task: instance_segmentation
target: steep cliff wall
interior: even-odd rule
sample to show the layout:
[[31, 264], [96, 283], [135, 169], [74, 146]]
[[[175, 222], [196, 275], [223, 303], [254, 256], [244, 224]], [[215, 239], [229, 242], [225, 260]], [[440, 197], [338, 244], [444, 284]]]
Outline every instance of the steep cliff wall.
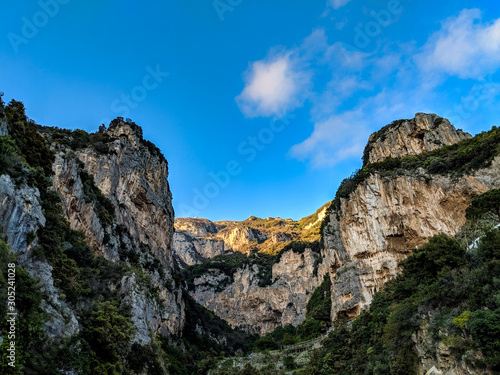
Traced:
[[167, 162], [156, 147], [142, 139], [141, 129], [123, 121], [117, 121], [106, 132], [111, 140], [106, 153], [99, 153], [91, 149], [84, 150], [77, 152], [77, 157], [84, 163], [86, 172], [93, 176], [95, 183], [103, 194], [115, 205], [116, 223], [125, 226], [129, 232], [136, 246], [147, 245], [158, 260], [168, 269], [172, 264], [172, 255], [171, 250], [173, 230], [174, 213], [171, 202], [172, 198], [167, 179], [168, 175], [168, 169]]
[[[107, 141], [98, 153], [94, 146], [73, 151], [61, 146], [54, 146], [58, 150], [53, 168], [54, 172], [54, 187], [62, 195], [64, 212], [73, 230], [82, 231], [94, 250], [112, 262], [126, 261], [130, 263], [134, 260], [139, 268], [143, 268], [148, 276], [148, 282], [139, 282], [136, 273], [131, 272], [123, 276], [119, 285], [112, 286], [119, 289], [124, 302], [132, 306], [132, 320], [137, 328], [136, 341], [148, 344], [151, 333], [178, 334], [182, 332], [185, 317], [181, 286], [172, 282], [173, 259], [172, 252], [173, 220], [172, 196], [167, 181], [168, 171], [167, 162], [156, 148], [142, 139], [141, 129], [137, 125], [116, 119], [102, 135]], [[150, 298], [151, 290], [158, 290], [158, 299]]]
[[422, 244], [430, 237], [439, 233], [455, 235], [465, 222], [465, 210], [472, 198], [494, 187], [500, 186], [500, 179], [484, 177], [491, 172], [500, 175], [500, 158], [497, 158], [490, 169], [479, 171], [473, 176], [468, 176], [456, 181], [444, 176], [434, 176], [428, 181], [422, 177], [401, 176], [395, 179], [381, 177], [375, 174], [357, 188], [347, 201], [343, 199], [338, 221], [335, 213], [331, 213], [329, 225], [324, 229], [325, 246], [333, 253], [334, 262], [330, 265], [330, 275], [333, 283], [332, 290], [332, 320], [342, 313], [352, 318], [369, 305], [375, 292], [381, 289], [384, 283], [395, 276], [398, 270], [397, 263], [411, 253], [411, 249]]
[[[500, 187], [500, 157], [496, 156], [487, 167], [469, 171], [463, 176], [453, 176], [449, 173], [431, 174], [422, 167], [407, 170], [401, 169], [386, 175], [374, 172], [360, 182], [347, 198], [337, 198], [335, 209], [326, 222], [323, 232], [325, 251], [331, 254], [330, 276], [332, 281], [332, 319], [342, 316], [353, 318], [371, 303], [374, 293], [381, 289], [385, 282], [398, 274], [398, 262], [410, 254], [412, 249], [421, 245], [430, 237], [439, 233], [455, 235], [465, 222], [465, 210], [472, 198], [490, 189]], [[411, 122], [394, 123], [383, 130], [388, 134], [384, 141], [371, 149], [371, 160], [378, 160], [384, 156], [401, 156], [420, 153], [435, 146], [409, 147], [401, 146], [414, 144], [413, 131], [405, 130], [407, 125], [428, 123], [428, 119], [435, 120], [435, 116], [418, 114]], [[423, 139], [440, 139], [449, 142], [463, 138], [463, 134], [454, 130], [447, 121], [442, 120], [439, 125], [421, 126], [430, 129]], [[468, 152], [472, 153], [472, 146], [468, 146]]]
[[238, 268], [229, 275], [216, 268], [210, 268], [200, 276], [194, 279], [194, 288], [189, 292], [197, 302], [214, 312], [232, 326], [253, 334], [263, 335], [272, 331], [277, 327], [289, 324], [296, 326], [300, 324], [305, 318], [307, 303], [312, 293], [323, 282], [323, 277], [328, 271], [319, 253], [307, 248], [301, 253], [290, 250], [282, 253], [280, 260], [272, 265], [272, 278], [267, 285], [262, 286], [261, 266], [252, 263]]
[[[272, 331], [277, 327], [289, 324], [297, 326], [305, 319], [307, 303], [312, 293], [322, 283], [324, 275], [328, 272], [326, 256], [318, 246], [321, 222], [324, 218], [328, 203], [314, 214], [298, 221], [289, 219], [273, 218], [260, 219], [252, 217], [242, 222], [226, 221], [214, 222], [204, 219], [179, 218], [175, 220], [174, 253], [188, 278], [196, 276], [191, 284], [190, 295], [199, 303], [215, 313], [234, 327], [253, 334], [263, 335]], [[301, 243], [300, 249], [291, 250], [293, 243]], [[217, 263], [210, 263], [210, 259], [219, 255]], [[243, 255], [235, 257], [239, 253], [249, 254], [253, 254], [247, 258]], [[308, 248], [310, 243], [315, 249]]]

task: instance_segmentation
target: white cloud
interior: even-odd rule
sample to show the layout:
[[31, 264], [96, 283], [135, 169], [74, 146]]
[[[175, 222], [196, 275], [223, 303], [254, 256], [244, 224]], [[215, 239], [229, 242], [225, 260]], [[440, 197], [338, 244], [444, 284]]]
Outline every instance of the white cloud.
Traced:
[[298, 107], [302, 104], [307, 94], [310, 82], [310, 75], [305, 69], [301, 68], [298, 60], [293, 58], [291, 52], [285, 54], [254, 62], [246, 74], [246, 86], [240, 95], [236, 97], [236, 101], [244, 114], [249, 117], [266, 116], [285, 113]]
[[429, 39], [423, 48], [423, 52], [416, 56], [416, 60], [420, 68], [426, 73], [444, 73], [464, 79], [469, 78], [479, 78], [496, 71], [500, 66], [500, 19], [487, 23], [481, 23], [481, 11], [477, 9], [465, 9], [456, 17], [450, 18], [443, 23], [442, 28]]
[[352, 0], [329, 0], [329, 5], [333, 7], [334, 9], [338, 9], [344, 6]]
[[[394, 86], [382, 88], [373, 95], [360, 100], [354, 110], [343, 110], [336, 107], [332, 108], [329, 117], [315, 121], [313, 133], [302, 142], [293, 146], [290, 150], [290, 156], [299, 160], [309, 161], [314, 168], [332, 167], [347, 159], [359, 159], [368, 140], [369, 134], [396, 119], [403, 118], [412, 118], [416, 112], [433, 112], [433, 106], [429, 107], [427, 103], [436, 103], [435, 95], [420, 86], [415, 86], [413, 82], [401, 82]], [[327, 113], [323, 111], [323, 116]]]
[[291, 156], [300, 160], [311, 160], [313, 167], [329, 167], [339, 163], [341, 161], [353, 157], [359, 156], [362, 152], [367, 139], [368, 133], [366, 126], [366, 117], [362, 115], [362, 110], [356, 108], [356, 110], [345, 112], [337, 115], [333, 115], [326, 120], [315, 124], [313, 132], [310, 137], [301, 143], [293, 146], [290, 151]]

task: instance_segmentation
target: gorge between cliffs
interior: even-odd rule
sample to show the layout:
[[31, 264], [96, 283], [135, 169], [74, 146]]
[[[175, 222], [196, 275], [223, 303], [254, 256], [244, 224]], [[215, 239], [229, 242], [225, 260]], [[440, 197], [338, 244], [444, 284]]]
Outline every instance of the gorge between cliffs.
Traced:
[[[15, 346], [17, 368], [2, 362], [1, 372], [7, 374], [493, 374], [500, 372], [500, 278], [499, 267], [500, 231], [500, 128], [494, 127], [474, 136], [455, 128], [448, 120], [435, 114], [417, 113], [414, 118], [394, 121], [370, 136], [364, 150], [362, 167], [343, 181], [332, 200], [300, 220], [276, 217], [216, 221], [175, 216], [168, 178], [168, 163], [160, 150], [143, 136], [142, 128], [131, 120], [118, 117], [94, 133], [39, 125], [26, 116], [23, 103], [13, 100], [7, 105], [0, 100], [0, 253], [2, 301], [8, 301], [8, 264], [15, 264], [17, 324]], [[3, 357], [10, 345], [7, 303], [2, 302], [0, 347]]]

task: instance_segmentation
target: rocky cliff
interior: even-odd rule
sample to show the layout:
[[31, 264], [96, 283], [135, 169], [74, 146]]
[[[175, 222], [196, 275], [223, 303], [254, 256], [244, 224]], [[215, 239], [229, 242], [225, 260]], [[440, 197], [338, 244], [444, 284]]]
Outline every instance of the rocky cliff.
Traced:
[[378, 162], [390, 157], [394, 158], [407, 155], [415, 155], [424, 152], [434, 150], [443, 146], [453, 144], [465, 139], [471, 138], [470, 134], [454, 128], [447, 119], [442, 118], [434, 114], [417, 113], [413, 119], [403, 120], [398, 120], [384, 127], [378, 131], [370, 135], [368, 142], [365, 148], [363, 157], [364, 165]]
[[[215, 313], [234, 327], [249, 333], [261, 335], [271, 332], [277, 327], [289, 324], [297, 326], [304, 320], [306, 313], [306, 305], [311, 295], [320, 284], [328, 270], [324, 259], [324, 255], [319, 247], [319, 229], [329, 204], [325, 204], [316, 213], [298, 221], [289, 219], [273, 218], [260, 219], [252, 217], [242, 222], [226, 221], [214, 222], [204, 219], [179, 218], [175, 220], [174, 253], [188, 278], [192, 279], [190, 286], [190, 294], [199, 303]], [[240, 253], [246, 254], [241, 256], [235, 256]], [[211, 262], [211, 258], [217, 259]]]
[[[25, 343], [19, 338], [19, 362], [28, 371], [39, 371], [55, 366], [87, 366], [98, 372], [102, 366], [119, 372], [132, 364], [126, 357], [131, 347], [150, 352], [151, 364], [141, 363], [139, 367], [158, 366], [166, 373], [164, 359], [157, 359], [156, 334], [174, 341], [183, 334], [192, 334], [186, 327], [185, 294], [172, 254], [173, 220], [172, 197], [167, 180], [169, 166], [160, 151], [151, 143], [143, 139], [141, 128], [129, 120], [115, 119], [107, 130], [104, 126], [94, 134], [39, 126], [26, 118], [23, 103], [12, 101], [2, 112], [0, 142], [2, 153], [0, 166], [0, 245], [2, 263], [7, 257], [19, 267], [19, 300], [33, 298], [29, 305], [19, 301], [20, 322], [18, 329], [25, 336], [30, 329], [30, 340]], [[76, 353], [72, 364], [60, 362], [56, 365], [51, 357], [59, 350], [70, 349]], [[109, 320], [106, 330], [109, 343], [103, 346], [102, 331], [93, 332], [98, 314]], [[201, 330], [219, 340], [226, 339], [223, 332], [213, 333], [202, 324]], [[93, 360], [77, 348], [89, 344], [94, 354]], [[6, 275], [3, 262], [1, 282]], [[0, 333], [0, 344], [5, 338]]]
[[[301, 229], [311, 229], [308, 239], [319, 240], [312, 233], [319, 234], [322, 220], [322, 242], [316, 253], [306, 251], [302, 255], [286, 249], [286, 245], [305, 240], [294, 221], [282, 222], [267, 218], [268, 227], [264, 227], [265, 219], [255, 219], [242, 222], [211, 222], [201, 219], [177, 219], [174, 249], [185, 265], [202, 264], [215, 255], [221, 255], [233, 250], [247, 251], [253, 247], [254, 251], [280, 255], [272, 260], [272, 282], [262, 287], [262, 266], [248, 262], [225, 273], [209, 262], [201, 269], [189, 268], [197, 272], [191, 294], [196, 300], [230, 323], [249, 332], [264, 334], [281, 325], [292, 324], [296, 326], [304, 320], [304, 308], [311, 293], [321, 282], [324, 273], [328, 270], [332, 284], [332, 322], [342, 315], [352, 319], [369, 306], [375, 293], [399, 273], [398, 263], [410, 254], [412, 249], [425, 243], [430, 236], [440, 233], [454, 236], [465, 222], [465, 210], [472, 198], [492, 188], [500, 186], [500, 156], [480, 168], [472, 168], [460, 174], [446, 169], [446, 164], [452, 162], [437, 153], [443, 146], [472, 141], [470, 135], [456, 129], [446, 120], [434, 115], [418, 113], [414, 119], [396, 121], [371, 136], [365, 153], [369, 162], [353, 179], [347, 179], [338, 191], [350, 191], [335, 199], [328, 211], [328, 205], [321, 208], [308, 225], [302, 222]], [[278, 237], [285, 240], [280, 248], [272, 248], [270, 244]], [[387, 158], [392, 158], [397, 165], [384, 164]], [[451, 155], [456, 151], [445, 149], [444, 154]]]
[[[73, 230], [82, 231], [94, 250], [112, 262], [136, 258], [139, 266], [147, 268], [149, 284], [140, 283], [135, 273], [124, 274], [118, 286], [124, 302], [132, 305], [132, 320], [137, 328], [136, 339], [142, 343], [149, 343], [151, 333], [180, 334], [184, 324], [184, 306], [180, 286], [165, 288], [170, 282], [173, 267], [172, 244], [174, 214], [171, 202], [172, 198], [167, 181], [168, 171], [167, 162], [158, 150], [142, 139], [141, 129], [137, 125], [119, 119], [114, 121], [108, 129], [100, 132], [101, 138], [106, 141], [98, 152], [94, 146], [72, 150], [62, 145], [54, 145], [56, 156], [53, 166], [54, 176], [54, 188], [61, 194], [64, 212]], [[158, 289], [159, 300], [148, 299], [148, 288]], [[106, 198], [98, 199], [100, 193]]]
[[[337, 198], [324, 228], [323, 233], [325, 251], [330, 253], [330, 275], [332, 282], [332, 321], [341, 316], [353, 318], [370, 304], [374, 294], [382, 288], [385, 282], [395, 277], [398, 272], [398, 262], [408, 256], [412, 249], [425, 243], [430, 236], [440, 233], [454, 236], [465, 222], [465, 210], [474, 197], [500, 185], [500, 158], [494, 150], [482, 168], [470, 169], [459, 175], [446, 170], [446, 163], [453, 163], [455, 159], [446, 160], [427, 151], [442, 145], [470, 139], [469, 135], [455, 130], [448, 122], [434, 115], [417, 114], [414, 119], [395, 122], [370, 137], [368, 160], [382, 162], [384, 157], [398, 157], [421, 154], [421, 159], [410, 167], [405, 167], [405, 161], [398, 164], [399, 168], [388, 172], [383, 169], [392, 168], [381, 164], [371, 172], [365, 173], [363, 169], [352, 179], [345, 180], [339, 191], [351, 184], [349, 196]], [[443, 164], [438, 173], [429, 166], [435, 162]], [[450, 156], [458, 149], [459, 145], [449, 151]], [[471, 152], [472, 148], [468, 143], [463, 147]], [[358, 183], [353, 190], [352, 184], [356, 184], [356, 178]], [[382, 132], [386, 137], [381, 140]]]
[[263, 265], [259, 265], [254, 262], [238, 267], [228, 275], [223, 272], [218, 268], [209, 268], [193, 280], [193, 287], [190, 293], [195, 300], [228, 322], [231, 326], [252, 334], [265, 335], [278, 327], [290, 324], [297, 326], [305, 319], [307, 302], [314, 291], [321, 283], [328, 269], [321, 265], [321, 254], [306, 247], [302, 253], [295, 252], [291, 250], [283, 252], [279, 261], [275, 263], [270, 258], [271, 279], [264, 283]]

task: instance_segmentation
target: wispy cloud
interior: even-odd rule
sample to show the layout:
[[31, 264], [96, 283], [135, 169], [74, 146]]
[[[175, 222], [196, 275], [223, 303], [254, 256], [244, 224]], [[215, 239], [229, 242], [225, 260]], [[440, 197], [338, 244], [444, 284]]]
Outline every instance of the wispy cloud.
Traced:
[[335, 9], [338, 9], [344, 6], [352, 0], [329, 0], [328, 3], [331, 6]]
[[276, 56], [272, 56], [266, 59], [252, 63], [250, 68], [245, 74], [245, 87], [241, 94], [235, 98], [242, 112], [248, 117], [269, 116], [277, 114], [282, 114], [292, 110], [300, 106], [306, 98], [310, 82], [310, 74], [307, 70], [303, 68], [294, 54], [290, 52], [286, 52]]
[[[443, 115], [456, 107], [455, 102], [451, 102], [445, 85], [441, 86], [449, 76], [461, 79], [476, 79], [480, 84], [479, 89], [472, 89], [459, 109], [469, 115], [482, 103], [486, 103], [496, 97], [495, 85], [482, 83], [486, 75], [496, 72], [500, 67], [500, 19], [482, 23], [480, 10], [463, 9], [459, 14], [442, 23], [440, 30], [429, 36], [420, 47], [413, 41], [377, 39], [375, 50], [352, 50], [348, 45], [338, 41], [329, 44], [324, 29], [316, 29], [296, 47], [274, 57], [253, 63], [247, 75], [246, 87], [237, 99], [243, 112], [248, 116], [265, 116], [284, 108], [291, 110], [308, 100], [310, 104], [310, 118], [314, 128], [309, 137], [291, 147], [289, 154], [292, 158], [308, 162], [314, 167], [331, 167], [346, 159], [359, 158], [371, 132], [398, 118], [410, 118], [417, 112], [437, 112]], [[326, 80], [316, 80], [312, 88], [311, 75], [319, 72], [330, 75]], [[331, 5], [340, 6], [348, 1], [331, 1]], [[463, 114], [451, 116], [454, 120], [467, 118]]]
[[470, 78], [477, 79], [494, 72], [500, 67], [500, 18], [488, 23], [481, 23], [481, 11], [477, 9], [463, 9], [457, 17], [450, 18], [443, 23], [442, 28], [431, 37], [424, 46], [422, 52], [415, 57], [422, 70], [432, 73], [443, 73], [465, 79]]
[[345, 112], [338, 115], [333, 115], [324, 121], [315, 123], [314, 130], [310, 137], [301, 143], [293, 146], [290, 151], [291, 156], [300, 160], [311, 160], [314, 167], [319, 167], [332, 166], [343, 160], [359, 155], [362, 151], [368, 134], [366, 121], [361, 109]]

